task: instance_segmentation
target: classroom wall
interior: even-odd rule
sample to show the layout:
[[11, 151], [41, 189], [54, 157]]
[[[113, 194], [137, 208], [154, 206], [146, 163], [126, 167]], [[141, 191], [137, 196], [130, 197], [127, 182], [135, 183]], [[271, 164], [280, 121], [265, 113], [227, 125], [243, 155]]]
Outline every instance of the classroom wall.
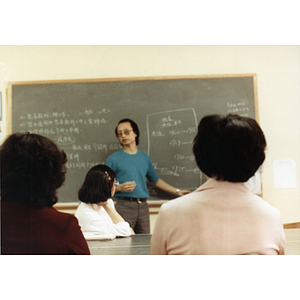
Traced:
[[[7, 133], [5, 123], [6, 122], [5, 107], [7, 83], [14, 81], [25, 81], [100, 78], [122, 77], [161, 76], [227, 74], [237, 74], [256, 73], [258, 98], [259, 121], [262, 128], [265, 133], [268, 145], [267, 156], [263, 171], [263, 198], [272, 205], [280, 210], [284, 223], [299, 222], [300, 218], [300, 46], [0, 46], [0, 90], [2, 94], [2, 105], [1, 140]], [[274, 186], [274, 170], [274, 161], [289, 159], [296, 163], [296, 187], [286, 188], [278, 188]], [[284, 182], [285, 172], [279, 174]]]

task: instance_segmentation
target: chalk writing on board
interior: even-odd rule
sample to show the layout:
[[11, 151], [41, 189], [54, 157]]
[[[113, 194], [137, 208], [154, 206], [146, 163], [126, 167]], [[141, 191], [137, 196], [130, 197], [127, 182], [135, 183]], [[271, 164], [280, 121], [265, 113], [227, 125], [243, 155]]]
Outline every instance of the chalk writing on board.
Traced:
[[33, 133], [47, 136], [54, 140], [58, 145], [64, 149], [68, 157], [68, 161], [66, 165], [68, 169], [88, 169], [104, 161], [86, 161], [91, 156], [87, 155], [80, 155], [89, 152], [100, 152], [107, 153], [112, 151], [116, 151], [120, 149], [120, 145], [116, 143], [102, 143], [92, 142], [87, 138], [87, 143], [83, 143], [86, 134], [93, 127], [104, 126], [109, 122], [105, 117], [105, 115], [110, 113], [110, 108], [105, 108], [95, 111], [89, 108], [72, 115], [67, 111], [42, 112], [22, 114], [19, 118], [19, 122], [18, 126], [22, 129], [23, 128]]
[[242, 116], [249, 117], [249, 114], [250, 110], [248, 106], [247, 105], [247, 101], [243, 101], [235, 103], [227, 102], [227, 113], [230, 114], [238, 114]]
[[[200, 178], [202, 174], [195, 163], [195, 159], [192, 153], [192, 143], [197, 131], [197, 121], [195, 111], [192, 107], [191, 108], [183, 109], [161, 112], [147, 115], [148, 150], [148, 154], [151, 158], [159, 177], [167, 181], [172, 177], [173, 185], [180, 187], [190, 188], [194, 188], [198, 187]], [[160, 144], [160, 148], [156, 146]]]

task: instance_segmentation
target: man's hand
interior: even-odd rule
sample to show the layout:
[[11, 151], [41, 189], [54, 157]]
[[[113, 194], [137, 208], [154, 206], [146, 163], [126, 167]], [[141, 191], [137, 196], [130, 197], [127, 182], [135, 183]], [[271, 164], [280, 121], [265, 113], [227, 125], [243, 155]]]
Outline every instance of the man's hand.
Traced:
[[126, 182], [122, 184], [119, 184], [117, 187], [116, 191], [119, 192], [119, 191], [132, 192], [136, 186], [136, 185], [135, 181], [130, 181], [132, 182]]

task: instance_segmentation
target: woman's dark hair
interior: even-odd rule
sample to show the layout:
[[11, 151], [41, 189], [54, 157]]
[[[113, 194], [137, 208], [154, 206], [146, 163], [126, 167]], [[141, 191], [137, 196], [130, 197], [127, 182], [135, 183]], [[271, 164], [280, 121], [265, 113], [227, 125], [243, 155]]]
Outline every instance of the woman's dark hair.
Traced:
[[113, 185], [114, 185], [115, 173], [112, 169], [105, 165], [96, 165], [89, 170], [81, 187], [78, 192], [78, 196], [80, 201], [87, 203], [95, 203], [104, 202], [108, 200], [108, 199], [112, 197], [111, 192]]
[[140, 144], [139, 143], [139, 137], [140, 135], [138, 125], [132, 120], [127, 118], [125, 119], [120, 120], [118, 124], [115, 129], [115, 134], [118, 139], [118, 134], [117, 129], [119, 124], [122, 123], [128, 122], [130, 123], [133, 130], [136, 135], [136, 145]]
[[257, 170], [262, 164], [265, 158], [265, 154], [266, 142], [264, 134], [256, 121], [248, 117], [244, 117], [230, 114], [226, 116], [216, 115], [205, 116], [200, 122], [198, 128], [198, 132], [194, 140], [193, 151], [198, 166], [203, 173], [210, 177], [216, 177], [217, 180], [223, 180], [233, 182], [246, 182]]
[[57, 189], [62, 185], [65, 179], [67, 157], [64, 151], [59, 150], [56, 144], [46, 137], [32, 133], [17, 133], [10, 135], [0, 147], [1, 173], [1, 201], [15, 201], [25, 203], [27, 206], [40, 208], [53, 206], [58, 200], [56, 194]]

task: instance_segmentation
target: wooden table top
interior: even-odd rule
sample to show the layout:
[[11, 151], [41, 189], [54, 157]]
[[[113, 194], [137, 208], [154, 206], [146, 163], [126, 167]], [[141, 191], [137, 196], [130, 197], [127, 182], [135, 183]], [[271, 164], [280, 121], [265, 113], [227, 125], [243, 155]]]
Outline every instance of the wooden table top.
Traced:
[[[92, 255], [150, 255], [151, 250], [150, 246], [151, 234], [137, 234], [126, 238], [117, 238], [113, 240], [91, 240], [87, 241]], [[296, 228], [294, 229], [284, 229], [285, 234], [286, 238], [286, 255], [300, 255], [300, 228]]]

